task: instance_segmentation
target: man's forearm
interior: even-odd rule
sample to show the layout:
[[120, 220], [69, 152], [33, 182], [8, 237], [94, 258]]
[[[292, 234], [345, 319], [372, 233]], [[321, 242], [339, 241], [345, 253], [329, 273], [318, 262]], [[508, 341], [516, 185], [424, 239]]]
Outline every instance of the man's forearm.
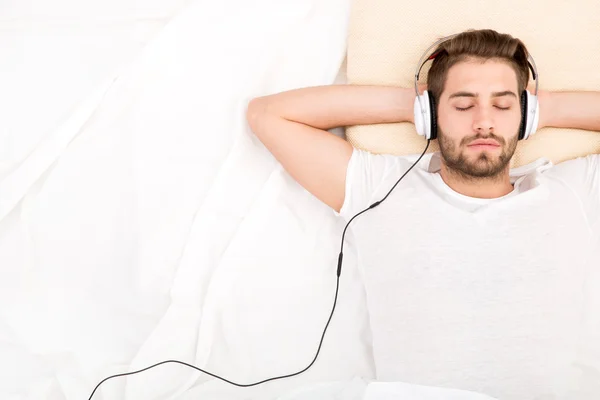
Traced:
[[413, 107], [415, 95], [414, 91], [406, 88], [386, 86], [351, 85], [330, 85], [296, 89], [258, 98], [261, 103], [262, 110], [282, 117], [289, 120], [301, 123], [325, 130], [337, 127], [344, 126], [402, 122], [413, 122]]
[[571, 128], [596, 131], [600, 131], [600, 92], [563, 92], [553, 91], [547, 93], [545, 98], [540, 98], [540, 127], [547, 126], [562, 128]]

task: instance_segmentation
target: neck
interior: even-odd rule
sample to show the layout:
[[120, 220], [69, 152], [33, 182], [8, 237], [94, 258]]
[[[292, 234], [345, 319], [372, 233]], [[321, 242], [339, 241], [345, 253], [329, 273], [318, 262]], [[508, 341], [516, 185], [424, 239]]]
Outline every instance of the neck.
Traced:
[[441, 177], [446, 184], [455, 191], [466, 196], [476, 198], [490, 199], [504, 196], [512, 192], [514, 188], [510, 181], [509, 171], [509, 167], [496, 176], [479, 178], [478, 177], [466, 176], [459, 171], [451, 170], [446, 167], [445, 163], [442, 163], [440, 173]]

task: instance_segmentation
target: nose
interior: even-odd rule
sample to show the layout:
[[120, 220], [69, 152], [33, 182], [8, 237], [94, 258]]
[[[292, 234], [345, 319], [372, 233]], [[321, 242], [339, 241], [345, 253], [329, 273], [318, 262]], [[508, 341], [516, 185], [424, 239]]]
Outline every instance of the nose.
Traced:
[[488, 107], [481, 106], [476, 108], [474, 115], [473, 125], [473, 129], [478, 132], [490, 132], [494, 130], [494, 123], [492, 117], [491, 112]]

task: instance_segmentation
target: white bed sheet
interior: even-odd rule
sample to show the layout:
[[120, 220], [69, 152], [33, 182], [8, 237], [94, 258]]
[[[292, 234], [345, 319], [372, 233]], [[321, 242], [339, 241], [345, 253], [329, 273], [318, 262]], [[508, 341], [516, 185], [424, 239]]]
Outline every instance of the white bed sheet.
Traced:
[[117, 74], [118, 67], [126, 65], [134, 59], [153, 36], [161, 30], [169, 20], [188, 4], [191, 0], [147, 0], [141, 3], [137, 0], [52, 0], [3, 0], [0, 4], [0, 48], [2, 52], [2, 62], [0, 66], [0, 172], [0, 182], [33, 150], [40, 140], [51, 134], [72, 115], [78, 102], [82, 101], [104, 78]]
[[[119, 60], [118, 52], [84, 82], [74, 78], [61, 100], [53, 104], [50, 92], [64, 90], [60, 83], [50, 82], [43, 93], [48, 109], [36, 102], [25, 113], [23, 100], [15, 103], [5, 143], [13, 143], [4, 155], [0, 180], [0, 354], [0, 399], [84, 400], [102, 378], [169, 359], [187, 361], [242, 384], [300, 370], [311, 361], [334, 299], [336, 262], [344, 223], [333, 216], [329, 209], [293, 181], [246, 126], [245, 107], [252, 97], [298, 87], [333, 83], [344, 60], [349, 0], [255, 1], [230, 0], [218, 2], [193, 1], [174, 18], [147, 36], [148, 44], [131, 45], [131, 61]], [[179, 365], [165, 365], [138, 375], [105, 382], [93, 399], [176, 399], [198, 390], [241, 398], [273, 399], [295, 388], [317, 382], [346, 381], [374, 376], [363, 291], [350, 238], [346, 247], [337, 309], [316, 364], [303, 375], [250, 388], [237, 388]], [[59, 69], [48, 54], [39, 53], [33, 58], [49, 62], [48, 70]], [[52, 77], [46, 70], [39, 79], [44, 82]]]

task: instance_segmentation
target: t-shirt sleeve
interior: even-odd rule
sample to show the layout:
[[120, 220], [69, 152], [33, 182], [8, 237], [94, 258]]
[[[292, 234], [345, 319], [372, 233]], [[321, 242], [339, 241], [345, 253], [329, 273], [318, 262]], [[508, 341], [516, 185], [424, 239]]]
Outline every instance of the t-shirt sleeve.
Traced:
[[582, 207], [589, 220], [591, 226], [600, 229], [600, 155], [594, 154], [563, 162], [557, 165], [553, 169], [553, 174], [561, 179], [571, 187], [580, 199]]
[[[580, 365], [576, 392], [570, 398], [586, 399], [596, 398], [600, 387], [600, 380], [598, 374], [600, 367], [600, 268], [591, 268], [584, 289], [586, 306], [583, 311], [582, 330], [580, 340], [577, 364]], [[588, 219], [590, 226], [597, 235], [595, 243], [600, 244], [600, 155], [596, 154], [563, 162], [553, 167], [551, 174], [562, 181], [572, 189], [580, 200], [581, 206]], [[592, 260], [597, 260], [600, 255], [600, 248], [596, 247], [596, 256], [592, 255]]]
[[372, 199], [375, 192], [398, 163], [401, 157], [387, 154], [376, 154], [360, 149], [354, 148], [347, 168], [346, 177], [344, 203], [339, 213], [334, 210], [334, 214], [348, 220], [361, 211], [369, 207], [375, 200]]

